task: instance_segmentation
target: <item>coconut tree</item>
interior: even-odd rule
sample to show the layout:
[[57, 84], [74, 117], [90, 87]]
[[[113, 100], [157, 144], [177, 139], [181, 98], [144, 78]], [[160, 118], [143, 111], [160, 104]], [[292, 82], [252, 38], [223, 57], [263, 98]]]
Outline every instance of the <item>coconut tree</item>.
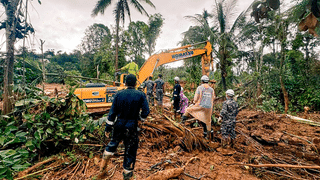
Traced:
[[[140, 3], [142, 1], [146, 3], [152, 7], [155, 8], [154, 4], [149, 0], [118, 0], [115, 7], [113, 12], [115, 16], [116, 24], [116, 39], [115, 46], [116, 44], [115, 63], [115, 70], [119, 69], [118, 68], [118, 64], [119, 38], [119, 29], [120, 21], [125, 22], [125, 17], [126, 15], [130, 18], [129, 19], [131, 23], [131, 11], [130, 13], [129, 3], [131, 3], [134, 8], [140, 12], [142, 14], [149, 16], [145, 9], [143, 7]], [[111, 0], [98, 0], [92, 12], [92, 16], [97, 16], [99, 13], [104, 14], [106, 8], [110, 6], [113, 1]]]
[[236, 56], [238, 49], [235, 43], [235, 30], [240, 26], [243, 19], [247, 11], [242, 12], [233, 22], [229, 22], [232, 18], [234, 10], [237, 0], [231, 0], [227, 1], [223, 0], [216, 0], [215, 3], [213, 17], [214, 23], [217, 24], [215, 31], [211, 31], [211, 36], [212, 36], [211, 40], [215, 50], [215, 55], [219, 61], [219, 67], [221, 75], [221, 80], [224, 91], [227, 89], [226, 80], [228, 69], [232, 64], [232, 59]]

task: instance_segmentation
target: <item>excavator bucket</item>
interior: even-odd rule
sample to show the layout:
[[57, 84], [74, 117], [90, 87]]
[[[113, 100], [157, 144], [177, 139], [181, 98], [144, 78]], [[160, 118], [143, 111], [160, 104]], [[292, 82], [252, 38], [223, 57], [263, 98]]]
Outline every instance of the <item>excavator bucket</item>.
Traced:
[[298, 27], [300, 31], [304, 31], [309, 30], [309, 33], [314, 36], [317, 37], [318, 37], [318, 35], [315, 30], [315, 28], [319, 25], [319, 21], [317, 19], [313, 14], [314, 13], [309, 13], [306, 18], [302, 19], [301, 22], [300, 22]]

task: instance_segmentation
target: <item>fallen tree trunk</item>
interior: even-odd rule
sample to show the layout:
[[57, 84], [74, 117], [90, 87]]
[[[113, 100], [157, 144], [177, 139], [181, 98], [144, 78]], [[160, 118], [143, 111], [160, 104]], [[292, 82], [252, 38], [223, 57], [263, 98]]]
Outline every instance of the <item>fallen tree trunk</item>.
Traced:
[[308, 169], [320, 169], [320, 166], [301, 166], [297, 165], [283, 164], [244, 164], [236, 163], [234, 164], [227, 164], [230, 165], [240, 165], [252, 167], [273, 167], [288, 168], [293, 168]]
[[318, 122], [313, 121], [306, 119], [294, 116], [288, 114], [285, 116], [293, 120], [298, 121], [298, 122], [307, 124], [315, 126], [320, 127], [320, 123]]

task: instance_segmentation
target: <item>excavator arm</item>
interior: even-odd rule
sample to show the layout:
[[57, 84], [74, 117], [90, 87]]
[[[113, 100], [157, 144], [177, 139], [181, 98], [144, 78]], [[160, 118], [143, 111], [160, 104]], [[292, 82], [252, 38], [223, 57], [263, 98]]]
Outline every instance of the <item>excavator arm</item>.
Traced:
[[[201, 56], [202, 70], [202, 74], [205, 75], [209, 75], [210, 66], [212, 63], [212, 46], [210, 42], [209, 41], [205, 41], [200, 43], [189, 45], [169, 50], [156, 54], [152, 55], [143, 65], [140, 69], [139, 72], [138, 81], [138, 85], [142, 84], [154, 71], [156, 68], [164, 64], [165, 64], [178, 61], [197, 56]], [[196, 46], [201, 45], [199, 44], [204, 44], [204, 48], [197, 48]]]

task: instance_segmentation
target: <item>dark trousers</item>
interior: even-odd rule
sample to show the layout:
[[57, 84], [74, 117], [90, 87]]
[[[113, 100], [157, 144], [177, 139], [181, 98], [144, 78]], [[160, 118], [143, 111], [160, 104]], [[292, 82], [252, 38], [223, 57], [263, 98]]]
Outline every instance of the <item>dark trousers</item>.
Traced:
[[108, 144], [106, 148], [106, 151], [111, 152], [116, 152], [118, 146], [122, 139], [125, 147], [124, 161], [123, 164], [123, 168], [127, 170], [133, 170], [135, 164], [138, 146], [139, 140], [137, 129], [137, 121], [135, 120], [118, 120], [115, 124], [114, 126], [113, 133], [111, 140]]
[[173, 107], [175, 111], [179, 110], [180, 108], [180, 97], [178, 96], [174, 96], [173, 99], [174, 101], [173, 106], [175, 107]]

